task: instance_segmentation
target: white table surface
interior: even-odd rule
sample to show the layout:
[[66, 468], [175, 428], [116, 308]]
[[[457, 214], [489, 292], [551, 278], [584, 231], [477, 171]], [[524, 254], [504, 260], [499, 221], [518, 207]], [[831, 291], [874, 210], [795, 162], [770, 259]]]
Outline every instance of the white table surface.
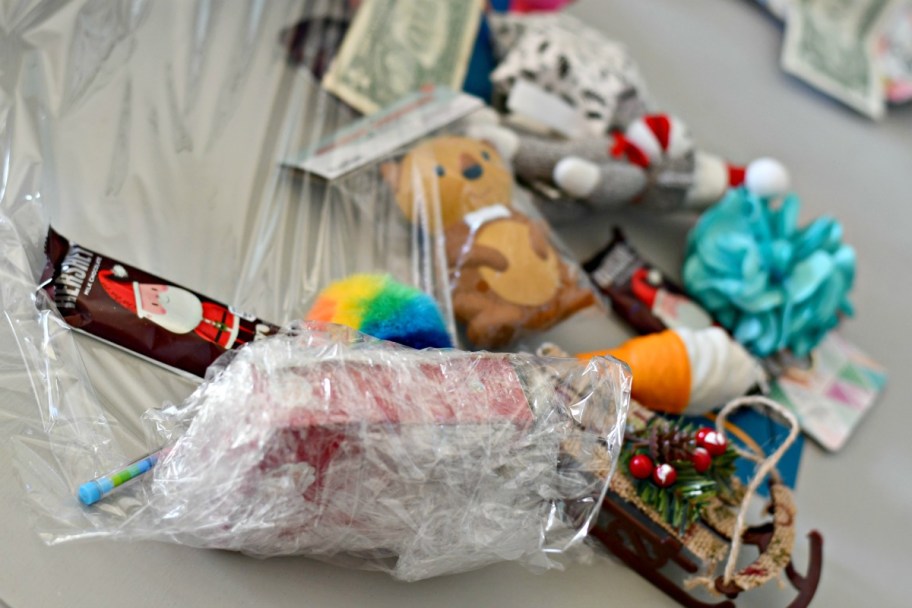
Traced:
[[[909, 556], [907, 524], [912, 513], [912, 443], [908, 440], [912, 418], [906, 396], [912, 393], [912, 377], [905, 372], [910, 338], [909, 309], [912, 257], [908, 234], [912, 219], [912, 106], [892, 110], [882, 123], [872, 123], [779, 71], [778, 56], [782, 35], [780, 26], [750, 2], [715, 0], [589, 0], [580, 2], [571, 10], [611, 36], [627, 43], [661, 106], [684, 118], [703, 147], [740, 161], [764, 154], [778, 157], [791, 169], [794, 187], [804, 202], [802, 220], [828, 213], [843, 221], [846, 240], [858, 250], [858, 277], [853, 297], [858, 317], [844, 324], [843, 333], [888, 367], [891, 374], [886, 392], [841, 453], [829, 454], [808, 442], [799, 476], [797, 497], [799, 533], [815, 528], [824, 534], [824, 566], [817, 606], [909, 606]], [[538, 575], [509, 564], [412, 584], [399, 583], [382, 574], [348, 570], [300, 558], [257, 560], [235, 554], [152, 543], [89, 542], [47, 547], [35, 535], [6, 451], [0, 453], [0, 600], [14, 608], [37, 606], [305, 606], [343, 608], [349, 606], [395, 607], [410, 606], [669, 606], [675, 604], [613, 558], [598, 555], [592, 563]], [[637, 246], [669, 270], [678, 267], [690, 217], [659, 218], [627, 212], [560, 226], [560, 232], [579, 256], [589, 255], [608, 238], [610, 225], [621, 223]], [[3, 401], [31, 399], [29, 388], [18, 379], [15, 358], [5, 357], [0, 364]], [[784, 605], [789, 596], [770, 589], [743, 597], [745, 606]], [[553, 333], [570, 348], [587, 346], [594, 338], [567, 329]], [[597, 339], [607, 345], [628, 333], [614, 322]], [[799, 571], [803, 569], [804, 541], [798, 538]], [[4, 326], [0, 337], [8, 347], [10, 331]]]

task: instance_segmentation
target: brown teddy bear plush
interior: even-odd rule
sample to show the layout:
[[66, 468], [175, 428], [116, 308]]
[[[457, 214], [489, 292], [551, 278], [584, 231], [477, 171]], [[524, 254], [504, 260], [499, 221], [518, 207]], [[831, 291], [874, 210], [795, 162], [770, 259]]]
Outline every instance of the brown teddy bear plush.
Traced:
[[501, 346], [511, 341], [519, 329], [546, 329], [595, 302], [592, 292], [578, 285], [571, 270], [561, 259], [550, 243], [546, 225], [498, 205], [473, 212], [447, 229], [445, 235], [448, 265], [451, 269], [452, 298], [457, 317], [467, 324], [467, 336], [472, 343], [485, 348]]
[[480, 140], [451, 136], [442, 136], [422, 142], [408, 152], [400, 163], [387, 163], [382, 167], [385, 179], [393, 185], [399, 207], [409, 220], [436, 231], [438, 218], [445, 228], [460, 220], [468, 213], [493, 204], [511, 205], [512, 174], [492, 145]]
[[384, 166], [384, 176], [394, 186], [398, 204], [408, 219], [435, 233], [442, 226], [450, 272], [453, 305], [456, 318], [466, 325], [468, 339], [477, 347], [494, 348], [506, 345], [523, 329], [545, 330], [595, 302], [592, 291], [578, 285], [575, 272], [562, 259], [551, 243], [548, 227], [512, 208], [512, 175], [492, 145], [480, 140], [445, 135], [422, 142], [407, 153], [400, 163]]

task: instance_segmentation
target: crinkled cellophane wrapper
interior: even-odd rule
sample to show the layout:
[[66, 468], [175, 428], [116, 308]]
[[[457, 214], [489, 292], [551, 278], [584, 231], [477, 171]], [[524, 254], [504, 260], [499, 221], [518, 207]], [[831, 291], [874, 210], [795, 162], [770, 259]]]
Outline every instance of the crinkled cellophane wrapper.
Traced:
[[586, 365], [573, 360], [450, 350], [415, 350], [371, 339], [341, 326], [309, 324], [275, 338], [256, 342], [238, 352], [182, 405], [151, 413], [168, 446], [148, 485], [143, 515], [149, 527], [130, 524], [112, 534], [177, 540], [191, 545], [238, 550], [260, 556], [297, 554], [362, 561], [361, 565], [389, 570], [395, 577], [411, 580], [466, 570], [502, 560], [517, 560], [542, 569], [556, 564], [551, 558], [582, 540], [598, 510], [623, 434], [629, 376], [625, 365], [602, 357]]
[[[302, 331], [251, 347], [196, 393], [193, 382], [69, 330], [37, 287], [43, 268], [43, 243], [49, 223], [73, 240], [280, 324], [301, 318], [322, 286], [355, 272], [387, 272], [436, 296], [449, 320], [448, 279], [436, 244], [405, 223], [376, 167], [331, 185], [282, 167], [280, 162], [354, 120], [354, 114], [323, 91], [305, 67], [289, 64], [280, 34], [303, 16], [300, 2], [252, 2], [235, 9], [205, 0], [173, 2], [83, 0], [61, 5], [12, 4], [0, 11], [4, 42], [0, 63], [0, 366], [5, 397], [2, 409], [3, 454], [13, 461], [38, 532], [47, 543], [96, 538], [151, 539], [244, 551], [259, 556], [298, 553], [363, 567], [383, 568], [404, 579], [416, 579], [509, 559], [545, 568], [582, 537], [605, 487], [621, 437], [629, 380], [622, 365], [606, 361], [592, 366], [503, 355], [519, 380], [530, 414], [528, 420], [471, 420], [469, 406], [444, 424], [422, 418], [378, 419], [370, 396], [354, 401], [345, 430], [359, 450], [337, 451], [327, 468], [277, 460], [291, 408], [329, 377], [344, 385], [351, 358], [391, 367], [394, 406], [416, 415], [427, 392], [415, 391], [405, 370], [424, 356], [443, 373], [459, 357], [488, 355], [406, 353], [339, 330]], [[157, 470], [87, 509], [74, 496], [80, 484], [163, 445], [166, 450]], [[331, 15], [335, 2], [318, 0], [304, 7], [305, 13]], [[303, 48], [304, 64], [321, 52], [317, 43]], [[332, 373], [309, 364], [338, 361]], [[265, 386], [247, 384], [254, 371]]]

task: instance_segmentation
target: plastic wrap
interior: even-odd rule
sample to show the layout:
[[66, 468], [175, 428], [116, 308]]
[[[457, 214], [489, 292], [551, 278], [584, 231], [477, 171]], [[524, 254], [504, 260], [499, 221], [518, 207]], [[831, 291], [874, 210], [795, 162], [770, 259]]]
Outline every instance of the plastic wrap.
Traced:
[[173, 538], [192, 545], [239, 550], [261, 556], [298, 553], [329, 558], [343, 553], [409, 581], [463, 570], [502, 560], [520, 560], [542, 568], [552, 564], [548, 554], [561, 552], [584, 536], [601, 503], [623, 433], [629, 377], [624, 364], [601, 358], [586, 366], [567, 360], [445, 350], [414, 350], [375, 340], [339, 326], [309, 324], [286, 335], [259, 341], [237, 352], [222, 372], [217, 372], [180, 407], [166, 409], [153, 415], [168, 446], [142, 495], [143, 511], [109, 533], [118, 536]]
[[331, 14], [335, 0], [224, 3], [79, 0], [62, 5], [15, 4], [0, 10], [0, 240], [0, 371], [4, 397], [0, 419], [5, 440], [0, 445], [3, 459], [13, 462], [23, 491], [35, 510], [35, 527], [47, 541], [80, 531], [89, 537], [100, 515], [73, 508], [73, 491], [81, 482], [117, 467], [149, 449], [150, 440], [138, 417], [164, 401], [181, 402], [197, 385], [147, 361], [71, 331], [38, 288], [44, 262], [44, 245], [49, 223], [81, 244], [279, 324], [302, 317], [323, 285], [352, 273], [381, 271], [433, 293], [426, 279], [437, 265], [426, 263], [424, 244], [409, 240], [395, 208], [347, 198], [319, 181], [281, 166], [280, 160], [352, 121], [355, 113], [321, 90], [309, 69], [323, 47], [328, 32], [313, 28], [296, 43], [294, 65], [289, 63], [281, 34], [300, 19]]
[[[321, 90], [311, 74], [312, 62], [338, 30], [312, 30], [295, 40], [294, 63], [289, 63], [281, 34], [301, 19], [331, 10], [330, 0], [301, 3], [274, 1], [229, 6], [204, 0], [177, 3], [83, 1], [32, 10], [21, 4], [3, 11], [4, 50], [0, 57], [0, 304], [5, 321], [0, 328], [0, 367], [5, 397], [2, 414], [3, 454], [10, 455], [28, 502], [34, 507], [36, 529], [47, 543], [96, 537], [151, 538], [209, 546], [230, 546], [224, 541], [193, 539], [191, 527], [163, 527], [154, 476], [123, 489], [94, 509], [82, 508], [74, 496], [79, 485], [162, 445], [163, 437], [141, 420], [141, 414], [166, 402], [182, 403], [197, 383], [70, 330], [40, 286], [48, 225], [85, 246], [280, 325], [302, 318], [323, 286], [357, 272], [384, 272], [433, 296], [452, 320], [445, 247], [405, 220], [379, 164], [332, 183], [283, 167], [281, 162], [353, 121], [355, 113]], [[550, 555], [562, 541], [540, 540], [539, 555]], [[584, 519], [554, 537], [579, 537]], [[375, 551], [371, 562], [405, 548]], [[509, 557], [488, 552], [484, 563]], [[244, 550], [263, 555], [252, 540]]]
[[[90, 538], [151, 539], [242, 551], [258, 556], [301, 554], [354, 566], [383, 569], [406, 581], [469, 569], [502, 560], [518, 560], [540, 569], [558, 565], [554, 558], [581, 542], [602, 501], [622, 438], [631, 381], [627, 366], [615, 360], [598, 358], [586, 365], [572, 360], [452, 350], [416, 350], [370, 338], [336, 324], [309, 324], [227, 353], [209, 369], [208, 378], [182, 405], [147, 412], [145, 424], [119, 420], [98, 401], [81, 365], [72, 330], [58, 317], [46, 292], [30, 283], [40, 264], [35, 252], [42, 222], [35, 205], [23, 205], [15, 218], [3, 217], [3, 300], [41, 406], [41, 420], [22, 409], [8, 427], [21, 478], [40, 517], [38, 529], [48, 543]], [[93, 507], [80, 506], [75, 495], [81, 483], [127, 462], [127, 455], [160, 448], [160, 462], [148, 476], [124, 487]]]

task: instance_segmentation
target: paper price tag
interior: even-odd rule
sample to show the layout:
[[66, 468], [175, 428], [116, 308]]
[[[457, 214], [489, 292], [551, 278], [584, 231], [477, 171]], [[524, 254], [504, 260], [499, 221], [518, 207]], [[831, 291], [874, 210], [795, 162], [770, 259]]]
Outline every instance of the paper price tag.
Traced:
[[404, 98], [386, 109], [362, 119], [335, 133], [318, 144], [284, 161], [285, 165], [304, 170], [330, 180], [336, 179], [350, 172], [373, 162], [401, 147], [451, 123], [482, 107], [484, 102], [475, 97], [440, 86], [430, 86]]

